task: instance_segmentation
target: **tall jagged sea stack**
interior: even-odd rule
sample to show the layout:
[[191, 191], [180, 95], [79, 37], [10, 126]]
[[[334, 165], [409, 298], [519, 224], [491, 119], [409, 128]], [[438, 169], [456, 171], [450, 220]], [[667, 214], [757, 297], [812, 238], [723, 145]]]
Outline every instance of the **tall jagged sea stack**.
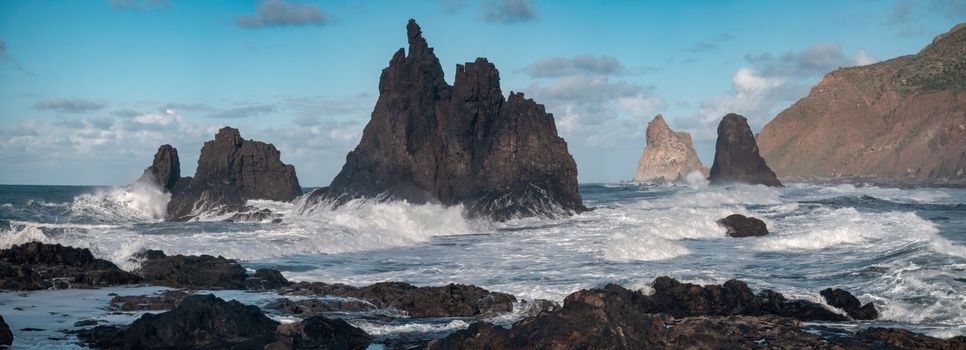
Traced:
[[378, 100], [358, 146], [347, 155], [345, 165], [329, 186], [312, 194], [309, 200], [330, 201], [340, 205], [356, 198], [388, 200], [404, 200], [414, 203], [462, 204], [470, 216], [484, 216], [499, 220], [526, 216], [568, 214], [585, 210], [577, 186], [577, 168], [564, 140], [558, 136], [552, 115], [545, 111], [544, 106], [512, 91], [506, 99], [501, 91], [499, 73], [493, 64], [482, 58], [457, 66], [454, 86], [446, 83], [440, 63], [414, 20], [410, 20], [407, 26], [409, 50], [399, 49], [381, 74]]

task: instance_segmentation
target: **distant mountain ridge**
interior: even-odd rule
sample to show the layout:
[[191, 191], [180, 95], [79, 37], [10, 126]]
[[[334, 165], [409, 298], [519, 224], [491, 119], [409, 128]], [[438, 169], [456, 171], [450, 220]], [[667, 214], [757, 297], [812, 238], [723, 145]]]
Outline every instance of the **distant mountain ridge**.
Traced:
[[855, 180], [888, 183], [927, 184], [966, 184], [966, 24], [959, 24], [946, 33], [938, 36], [918, 54], [900, 57], [866, 66], [842, 68], [828, 74], [811, 90], [810, 94], [779, 114], [763, 128], [757, 138], [763, 157], [780, 178], [787, 180]]

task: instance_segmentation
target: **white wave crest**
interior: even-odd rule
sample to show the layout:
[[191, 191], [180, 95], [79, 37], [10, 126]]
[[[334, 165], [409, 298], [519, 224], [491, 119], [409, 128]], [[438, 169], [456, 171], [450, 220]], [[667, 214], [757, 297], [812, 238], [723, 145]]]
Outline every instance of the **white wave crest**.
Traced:
[[114, 188], [89, 194], [83, 194], [75, 197], [70, 206], [72, 217], [87, 217], [107, 222], [133, 222], [158, 221], [165, 217], [167, 204], [171, 196], [156, 185], [145, 182], [137, 182], [127, 186]]
[[362, 329], [371, 335], [377, 336], [393, 334], [410, 333], [437, 333], [465, 329], [469, 327], [469, 323], [462, 320], [453, 320], [444, 324], [415, 323], [391, 325], [382, 325], [364, 321], [352, 321], [353, 325]]

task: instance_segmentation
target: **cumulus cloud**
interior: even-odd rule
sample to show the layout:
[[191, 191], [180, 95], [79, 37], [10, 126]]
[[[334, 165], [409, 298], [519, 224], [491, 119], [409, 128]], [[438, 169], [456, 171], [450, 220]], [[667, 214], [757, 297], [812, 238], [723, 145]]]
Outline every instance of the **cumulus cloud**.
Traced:
[[508, 24], [520, 23], [533, 20], [537, 18], [537, 12], [531, 0], [485, 0], [482, 5], [484, 17], [487, 21]]
[[859, 49], [855, 56], [855, 61], [856, 65], [861, 66], [872, 64], [878, 62], [876, 58], [870, 55], [864, 50]]
[[288, 26], [319, 25], [328, 24], [331, 20], [329, 16], [317, 6], [308, 4], [301, 4], [291, 3], [284, 0], [263, 0], [253, 15], [246, 15], [238, 17], [235, 22], [239, 27], [252, 29], [256, 28]]
[[628, 71], [622, 63], [612, 56], [604, 56], [582, 55], [571, 58], [567, 58], [558, 56], [553, 56], [542, 58], [527, 66], [524, 70], [529, 76], [534, 78], [557, 77], [568, 76], [578, 74], [611, 75], [615, 75], [626, 74]]
[[151, 10], [167, 8], [170, 4], [169, 0], [107, 0], [108, 4], [115, 9], [122, 10]]
[[105, 103], [98, 101], [75, 98], [69, 98], [65, 99], [52, 99], [40, 101], [34, 105], [34, 108], [38, 110], [53, 110], [65, 113], [84, 113], [99, 110], [105, 107]]
[[825, 74], [840, 67], [849, 66], [854, 63], [843, 54], [840, 44], [819, 44], [798, 52], [787, 52], [779, 56], [766, 53], [755, 55], [749, 54], [744, 57], [750, 63], [758, 66], [763, 74], [771, 76], [784, 76], [807, 77]]

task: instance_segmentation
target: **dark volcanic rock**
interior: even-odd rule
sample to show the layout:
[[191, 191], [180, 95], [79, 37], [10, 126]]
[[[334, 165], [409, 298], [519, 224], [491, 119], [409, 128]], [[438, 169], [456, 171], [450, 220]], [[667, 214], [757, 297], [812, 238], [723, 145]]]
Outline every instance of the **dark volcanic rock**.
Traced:
[[397, 282], [385, 282], [359, 288], [341, 284], [309, 283], [301, 282], [281, 291], [281, 294], [306, 295], [322, 295], [348, 297], [366, 300], [380, 307], [390, 307], [406, 312], [412, 317], [469, 317], [491, 313], [511, 311], [516, 298], [512, 295], [490, 291], [471, 285], [454, 284], [438, 287], [416, 287], [409, 284]]
[[727, 229], [727, 235], [731, 237], [740, 237], [763, 236], [767, 235], [769, 233], [765, 224], [762, 220], [752, 217], [748, 217], [738, 214], [732, 214], [725, 218], [717, 220], [717, 223]]
[[167, 256], [161, 251], [150, 250], [139, 254], [136, 258], [143, 259], [139, 268], [133, 271], [149, 283], [176, 288], [209, 288], [232, 289], [245, 289], [247, 276], [244, 268], [234, 260], [206, 255], [196, 256], [187, 256], [181, 255]]
[[59, 244], [46, 244], [38, 242], [32, 242], [20, 245], [15, 245], [8, 249], [0, 250], [0, 290], [32, 290], [56, 288], [89, 288], [136, 283], [141, 280], [137, 276], [119, 269], [116, 265], [108, 261], [94, 258], [89, 250], [63, 246]]
[[260, 209], [262, 210], [237, 213], [224, 220], [228, 222], [259, 222], [270, 221], [274, 223], [281, 222], [282, 215], [273, 213], [271, 210], [267, 209]]
[[171, 192], [180, 178], [180, 163], [177, 150], [170, 145], [165, 145], [160, 146], [154, 157], [152, 165], [145, 169], [143, 174], [138, 182], [155, 184], [167, 192]]
[[292, 284], [282, 275], [280, 271], [272, 269], [263, 268], [256, 270], [253, 276], [249, 276], [246, 280], [246, 286], [248, 290], [264, 290], [275, 289], [290, 285]]
[[757, 144], [745, 117], [733, 113], [725, 116], [718, 126], [715, 156], [709, 179], [712, 184], [724, 184], [736, 182], [755, 184], [761, 184], [769, 186], [782, 186], [775, 174], [767, 165], [764, 159], [760, 156]]
[[110, 302], [109, 310], [130, 312], [131, 311], [164, 310], [168, 310], [173, 308], [185, 298], [192, 294], [182, 290], [170, 290], [148, 295], [122, 296], [113, 296]]
[[380, 96], [358, 146], [347, 155], [345, 165], [328, 188], [314, 192], [309, 198], [315, 201], [328, 201], [338, 205], [359, 197], [386, 200], [406, 200], [413, 203], [439, 202], [445, 205], [463, 204], [470, 216], [488, 216], [499, 221], [521, 216], [568, 214], [585, 210], [577, 186], [577, 168], [564, 140], [558, 137], [553, 118], [541, 105], [517, 92], [504, 99], [499, 83], [499, 73], [493, 64], [482, 58], [457, 67], [454, 86], [447, 85], [440, 64], [415, 21], [409, 20], [408, 29], [409, 53], [400, 48], [383, 71], [379, 83]]
[[847, 291], [837, 288], [828, 288], [819, 292], [829, 305], [844, 310], [851, 318], [858, 320], [873, 320], [878, 317], [878, 313], [874, 305], [870, 302], [863, 306], [857, 298]]
[[201, 151], [195, 176], [189, 179], [182, 179], [175, 185], [172, 196], [167, 208], [168, 220], [186, 220], [201, 212], [219, 209], [223, 212], [240, 211], [248, 199], [264, 199], [278, 201], [290, 201], [301, 195], [301, 189], [293, 166], [282, 163], [280, 159], [280, 153], [273, 145], [257, 141], [243, 139], [237, 129], [227, 127], [220, 129], [214, 140], [206, 142]]
[[8, 345], [6, 346], [12, 345], [13, 339], [13, 335], [8, 325], [5, 321], [1, 315], [0, 317], [0, 345]]
[[275, 331], [278, 323], [264, 315], [257, 307], [243, 304], [236, 301], [225, 301], [212, 295], [194, 295], [184, 299], [179, 305], [170, 311], [158, 314], [145, 314], [126, 328], [111, 326], [100, 326], [78, 332], [78, 337], [86, 343], [96, 348], [119, 349], [213, 349], [226, 348], [259, 349], [275, 341]]
[[331, 319], [320, 316], [315, 316], [296, 323], [278, 326], [278, 334], [276, 342], [267, 346], [267, 350], [286, 349], [328, 349], [361, 350], [367, 348], [372, 339], [367, 333], [339, 319]]
[[356, 312], [373, 310], [377, 308], [375, 305], [367, 301], [353, 298], [335, 299], [315, 299], [291, 300], [287, 298], [280, 298], [264, 306], [263, 309], [277, 310], [286, 314], [299, 315], [316, 315], [328, 312]]
[[803, 317], [789, 317], [781, 305], [786, 302], [780, 294], [767, 290], [755, 297], [742, 282], [733, 280], [721, 286], [711, 285], [703, 287], [691, 284], [683, 284], [663, 276], [654, 281], [655, 294], [648, 296], [613, 285], [600, 289], [578, 291], [567, 297], [561, 309], [523, 318], [508, 329], [481, 322], [441, 339], [430, 342], [428, 348], [433, 350], [456, 349], [679, 349], [804, 349], [809, 348], [832, 349], [889, 349], [893, 348], [962, 349], [964, 344], [961, 338], [946, 340], [929, 337], [903, 330], [873, 328], [853, 334], [844, 330], [824, 329], [831, 332], [815, 332], [802, 324]]

